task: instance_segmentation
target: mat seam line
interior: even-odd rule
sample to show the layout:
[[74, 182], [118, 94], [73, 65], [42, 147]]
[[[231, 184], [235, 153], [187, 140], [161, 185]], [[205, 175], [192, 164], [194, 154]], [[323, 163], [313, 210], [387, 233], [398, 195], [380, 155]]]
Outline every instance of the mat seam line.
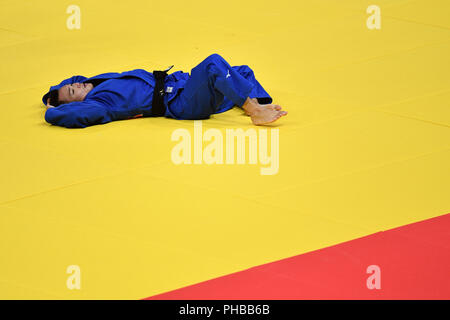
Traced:
[[[134, 169], [129, 168], [124, 171], [117, 173], [109, 175], [106, 175], [90, 179], [83, 180], [81, 181], [77, 181], [73, 183], [63, 185], [40, 192], [29, 194], [18, 198], [12, 199], [2, 202], [0, 202], [0, 206], [3, 205], [8, 204], [13, 202], [48, 193], [49, 193], [74, 186], [92, 182], [99, 180], [103, 180], [116, 177], [131, 173], [128, 171], [137, 170], [140, 168], [132, 168]], [[155, 163], [155, 165], [159, 165], [164, 163], [168, 161], [164, 160], [157, 163]]]
[[367, 172], [387, 166], [404, 162], [424, 157], [437, 153], [441, 153], [450, 150], [450, 149], [447, 145], [445, 148], [438, 150], [430, 151], [432, 152], [423, 153], [413, 156], [405, 158], [392, 161], [383, 162], [383, 163], [364, 168], [355, 170], [348, 171], [341, 174], [326, 177], [314, 180], [310, 182], [303, 184], [292, 185], [281, 189], [279, 187], [276, 192], [278, 193], [299, 188], [305, 187], [326, 181], [351, 175], [359, 174], [360, 173]]

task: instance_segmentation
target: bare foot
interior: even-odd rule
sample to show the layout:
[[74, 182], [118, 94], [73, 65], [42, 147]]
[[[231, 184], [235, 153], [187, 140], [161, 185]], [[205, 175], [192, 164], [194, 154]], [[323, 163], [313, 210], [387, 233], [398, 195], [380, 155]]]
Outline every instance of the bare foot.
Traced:
[[[261, 105], [259, 104], [257, 99], [255, 98], [251, 98], [252, 102], [253, 101], [257, 104], [258, 104], [259, 107], [264, 106], [266, 105]], [[275, 110], [280, 111], [282, 109], [281, 106], [277, 105], [273, 105], [275, 106]], [[246, 110], [244, 109], [245, 114], [248, 116], [250, 116], [250, 113]]]
[[263, 125], [274, 122], [283, 116], [287, 115], [286, 111], [277, 110], [278, 106], [269, 104], [267, 105], [262, 105], [250, 115], [253, 124], [258, 125]]
[[247, 99], [243, 106], [242, 106], [245, 111], [251, 118], [253, 124], [258, 125], [262, 125], [274, 122], [283, 116], [287, 115], [287, 111], [282, 111], [280, 106], [272, 104], [261, 105], [257, 103], [254, 99], [247, 98]]
[[[259, 105], [257, 98], [251, 98], [251, 101], [255, 102], [255, 104]], [[244, 110], [245, 114], [248, 116], [250, 116], [250, 114], [245, 108]]]

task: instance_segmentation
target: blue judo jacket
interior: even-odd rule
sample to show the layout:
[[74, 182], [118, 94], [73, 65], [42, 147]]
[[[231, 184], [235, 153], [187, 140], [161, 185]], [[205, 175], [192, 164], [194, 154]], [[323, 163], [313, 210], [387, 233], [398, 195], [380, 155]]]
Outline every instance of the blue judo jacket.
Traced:
[[[120, 73], [105, 73], [89, 78], [78, 75], [64, 80], [59, 84], [55, 86], [51, 86], [48, 92], [43, 96], [42, 101], [46, 106], [48, 96], [51, 91], [60, 89], [63, 85], [88, 82], [92, 80], [101, 79], [106, 80], [96, 86], [88, 93], [83, 101], [62, 104], [57, 107], [47, 109], [45, 115], [45, 119], [48, 123], [69, 128], [82, 128], [97, 124], [102, 124], [113, 121], [133, 118], [142, 116], [146, 117], [151, 115], [153, 89], [155, 86], [155, 80], [153, 74], [143, 69], [137, 69]], [[189, 78], [189, 74], [181, 71], [177, 71], [167, 76], [165, 80], [165, 92], [164, 101], [166, 108], [165, 117], [176, 118], [169, 109], [168, 105], [184, 87], [186, 82]]]

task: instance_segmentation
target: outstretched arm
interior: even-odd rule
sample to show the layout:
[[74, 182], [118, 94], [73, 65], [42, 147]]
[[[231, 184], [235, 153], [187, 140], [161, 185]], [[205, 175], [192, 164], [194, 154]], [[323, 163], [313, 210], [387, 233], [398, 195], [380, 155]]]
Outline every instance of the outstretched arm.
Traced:
[[82, 128], [94, 125], [107, 123], [113, 121], [113, 116], [107, 106], [95, 101], [84, 101], [80, 102], [73, 102], [55, 107], [47, 104], [47, 109], [45, 115], [45, 119], [48, 123], [68, 128]]

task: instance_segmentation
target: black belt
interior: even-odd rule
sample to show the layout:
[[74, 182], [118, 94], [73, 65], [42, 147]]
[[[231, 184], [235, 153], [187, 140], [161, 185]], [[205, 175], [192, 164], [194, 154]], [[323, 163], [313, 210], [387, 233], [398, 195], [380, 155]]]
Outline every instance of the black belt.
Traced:
[[166, 108], [164, 104], [164, 81], [168, 71], [174, 66], [172, 65], [167, 69], [163, 71], [152, 71], [155, 79], [155, 86], [153, 94], [152, 108], [151, 112], [151, 116], [156, 117], [164, 116], [165, 114]]

